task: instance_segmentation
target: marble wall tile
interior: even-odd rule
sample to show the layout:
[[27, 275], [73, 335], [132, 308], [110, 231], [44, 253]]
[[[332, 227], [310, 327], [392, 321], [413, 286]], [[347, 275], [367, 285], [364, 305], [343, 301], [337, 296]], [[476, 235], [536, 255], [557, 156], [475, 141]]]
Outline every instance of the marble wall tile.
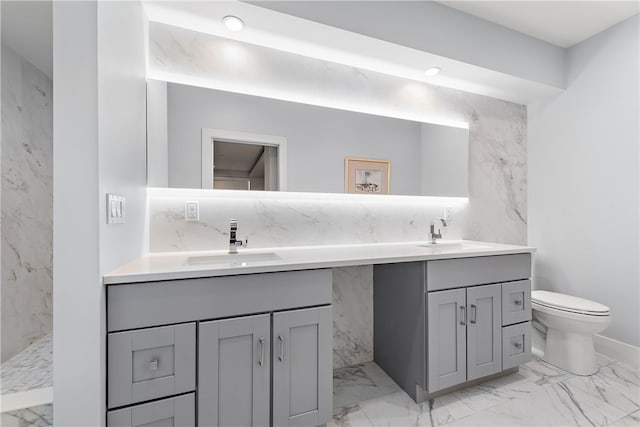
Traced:
[[351, 267], [334, 268], [333, 273], [333, 369], [354, 365], [373, 360], [373, 266], [357, 266]]
[[2, 237], [1, 276], [2, 311], [1, 328], [2, 335], [0, 360], [6, 360], [52, 330], [52, 161], [52, 81], [42, 72], [7, 47], [2, 46], [2, 157], [1, 164], [2, 184], [1, 233]]

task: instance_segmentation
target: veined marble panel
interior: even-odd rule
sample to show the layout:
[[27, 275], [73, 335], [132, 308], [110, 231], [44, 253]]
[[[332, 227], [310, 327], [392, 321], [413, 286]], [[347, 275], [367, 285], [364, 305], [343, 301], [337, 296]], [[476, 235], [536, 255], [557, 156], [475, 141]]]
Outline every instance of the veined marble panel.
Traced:
[[2, 137], [1, 232], [2, 238], [1, 277], [1, 329], [2, 335], [0, 360], [5, 361], [51, 330], [52, 326], [52, 133], [52, 81], [43, 73], [7, 47], [2, 46]]
[[334, 268], [333, 273], [333, 368], [335, 369], [371, 361], [373, 360], [373, 270], [372, 266], [357, 266], [353, 267]]
[[[237, 192], [188, 191], [182, 195], [180, 190], [170, 189], [163, 195], [154, 197], [154, 191], [150, 190], [149, 202], [150, 225], [150, 252], [226, 249], [228, 245], [229, 218], [238, 219], [238, 238], [247, 239], [251, 248], [369, 243], [426, 240], [431, 219], [442, 217], [445, 204], [435, 204], [431, 201], [414, 198], [408, 199], [396, 198], [392, 203], [385, 200], [332, 198], [322, 195], [315, 199], [312, 193], [300, 198], [283, 193], [280, 198], [274, 197], [263, 198], [238, 196]], [[466, 208], [462, 205], [454, 208], [454, 220], [446, 230], [447, 238], [460, 239], [463, 221], [457, 219]], [[184, 222], [184, 203], [189, 200], [198, 200], [200, 208], [200, 222]]]

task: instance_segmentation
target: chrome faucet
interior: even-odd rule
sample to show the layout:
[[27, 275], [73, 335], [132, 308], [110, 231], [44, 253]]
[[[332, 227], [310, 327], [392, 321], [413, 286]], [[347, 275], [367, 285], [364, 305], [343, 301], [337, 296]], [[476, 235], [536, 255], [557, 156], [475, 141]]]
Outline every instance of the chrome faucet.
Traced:
[[431, 244], [435, 244], [437, 243], [437, 239], [441, 239], [442, 237], [441, 229], [439, 227], [437, 234], [435, 231], [435, 223], [439, 221], [442, 225], [443, 227], [447, 227], [447, 223], [445, 219], [440, 218], [436, 218], [431, 221], [430, 228], [430, 230]]
[[237, 231], [238, 223], [236, 219], [230, 219], [229, 244], [229, 254], [237, 254], [238, 252], [237, 247], [246, 247], [248, 243], [248, 239], [244, 242], [241, 240], [237, 240]]

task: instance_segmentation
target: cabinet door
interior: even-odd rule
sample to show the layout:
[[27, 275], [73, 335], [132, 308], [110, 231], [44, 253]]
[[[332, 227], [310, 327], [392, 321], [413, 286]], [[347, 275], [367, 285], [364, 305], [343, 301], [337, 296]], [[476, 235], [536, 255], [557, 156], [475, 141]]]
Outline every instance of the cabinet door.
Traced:
[[332, 312], [330, 306], [282, 312], [273, 314], [273, 426], [312, 426], [324, 424], [331, 420], [332, 412]]
[[465, 288], [428, 293], [428, 391], [433, 392], [466, 382], [466, 321]]
[[270, 385], [270, 314], [217, 321], [203, 322], [199, 324], [198, 423], [201, 426], [269, 426]]
[[496, 373], [502, 371], [502, 321], [501, 316], [502, 310], [501, 301], [502, 289], [500, 284], [467, 288], [467, 307], [468, 315], [467, 338], [467, 379], [471, 380]]

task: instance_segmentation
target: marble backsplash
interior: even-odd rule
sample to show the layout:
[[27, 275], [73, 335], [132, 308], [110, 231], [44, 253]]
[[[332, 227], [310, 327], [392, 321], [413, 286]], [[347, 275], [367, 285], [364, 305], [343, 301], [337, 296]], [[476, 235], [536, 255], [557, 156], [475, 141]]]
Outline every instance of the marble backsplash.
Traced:
[[52, 327], [52, 136], [53, 129], [52, 82], [45, 74], [7, 47], [2, 46], [2, 136], [1, 233], [2, 237], [1, 268], [1, 360], [5, 361], [51, 331]]

